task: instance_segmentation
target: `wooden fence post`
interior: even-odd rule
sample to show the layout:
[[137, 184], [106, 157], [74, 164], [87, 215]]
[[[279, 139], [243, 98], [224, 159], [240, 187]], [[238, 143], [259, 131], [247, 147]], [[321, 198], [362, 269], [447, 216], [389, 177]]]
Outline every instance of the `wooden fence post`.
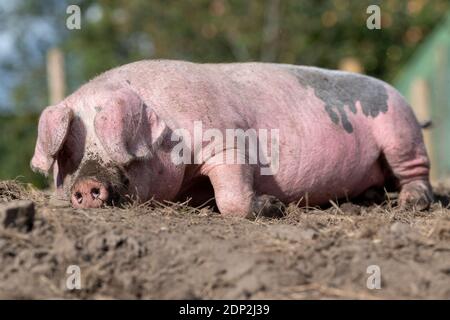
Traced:
[[49, 96], [49, 101], [50, 105], [54, 105], [58, 103], [64, 99], [66, 87], [65, 79], [64, 64], [64, 57], [60, 48], [53, 48], [48, 51], [47, 56], [47, 76]]

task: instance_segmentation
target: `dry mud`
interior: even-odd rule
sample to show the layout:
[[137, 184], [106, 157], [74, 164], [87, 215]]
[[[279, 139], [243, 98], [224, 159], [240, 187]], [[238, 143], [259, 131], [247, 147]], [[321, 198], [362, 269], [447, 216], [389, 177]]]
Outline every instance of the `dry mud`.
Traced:
[[[252, 221], [233, 218], [224, 218], [208, 209], [196, 209], [180, 204], [151, 204], [93, 210], [74, 210], [63, 203], [53, 202], [47, 194], [13, 182], [0, 182], [0, 203], [16, 199], [32, 199], [36, 205], [35, 221], [31, 232], [0, 226], [0, 298], [64, 299], [210, 299], [377, 299], [450, 298], [450, 211], [447, 207], [450, 188], [436, 187], [437, 201], [427, 212], [404, 211], [394, 208], [395, 200], [387, 201], [379, 205], [337, 204], [322, 209], [289, 207], [285, 218], [273, 220], [259, 219]], [[81, 290], [68, 290], [66, 284], [68, 276], [67, 269], [70, 265], [79, 265], [81, 273]], [[381, 289], [367, 289], [367, 268], [372, 265], [379, 266], [381, 273]]]

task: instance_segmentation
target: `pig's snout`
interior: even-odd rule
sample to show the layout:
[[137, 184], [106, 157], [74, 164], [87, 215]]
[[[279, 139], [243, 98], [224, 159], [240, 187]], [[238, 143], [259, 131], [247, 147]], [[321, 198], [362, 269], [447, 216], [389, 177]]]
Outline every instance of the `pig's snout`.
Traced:
[[71, 196], [71, 203], [74, 208], [97, 208], [101, 207], [109, 201], [110, 194], [106, 185], [96, 180], [92, 179], [84, 179], [75, 183], [72, 189]]

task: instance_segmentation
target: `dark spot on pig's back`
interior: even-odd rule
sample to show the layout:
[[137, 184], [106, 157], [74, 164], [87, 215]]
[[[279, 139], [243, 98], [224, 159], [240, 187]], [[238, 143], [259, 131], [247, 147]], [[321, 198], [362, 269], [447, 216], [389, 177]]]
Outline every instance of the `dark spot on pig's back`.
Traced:
[[349, 133], [353, 133], [353, 126], [348, 117], [348, 112], [355, 114], [358, 112], [355, 102], [359, 101], [361, 105], [361, 111], [365, 116], [375, 118], [380, 114], [388, 112], [388, 94], [386, 88], [381, 84], [368, 77], [356, 74], [340, 73], [329, 73], [323, 70], [298, 67], [290, 67], [290, 71], [295, 75], [299, 83], [305, 88], [310, 87], [314, 88], [315, 95], [325, 103], [325, 110], [333, 123], [342, 125], [343, 129]]

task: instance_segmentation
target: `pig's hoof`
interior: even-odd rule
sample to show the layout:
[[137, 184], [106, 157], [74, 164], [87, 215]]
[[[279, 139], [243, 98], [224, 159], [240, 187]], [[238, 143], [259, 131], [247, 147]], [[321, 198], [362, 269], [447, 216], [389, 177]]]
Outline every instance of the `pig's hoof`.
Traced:
[[255, 218], [260, 217], [279, 218], [284, 216], [285, 209], [285, 205], [275, 197], [270, 195], [261, 195], [257, 196], [253, 202], [253, 208], [252, 217]]
[[434, 199], [431, 187], [428, 182], [420, 181], [414, 181], [407, 184], [403, 185], [398, 199], [400, 207], [407, 209], [415, 209], [420, 211], [425, 210], [429, 208]]

